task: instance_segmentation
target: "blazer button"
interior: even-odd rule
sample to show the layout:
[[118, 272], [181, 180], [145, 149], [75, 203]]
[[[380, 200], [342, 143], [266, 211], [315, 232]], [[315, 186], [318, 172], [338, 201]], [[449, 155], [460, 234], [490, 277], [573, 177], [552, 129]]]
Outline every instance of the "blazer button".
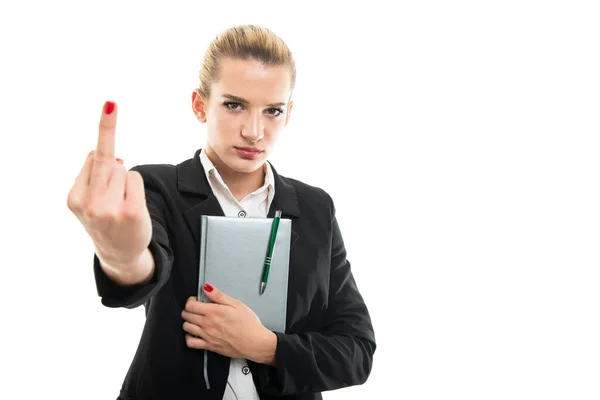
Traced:
[[242, 372], [244, 375], [248, 375], [250, 372], [250, 370], [248, 366], [244, 366], [242, 369]]
[[238, 213], [238, 217], [244, 217], [246, 216], [246, 212], [245, 211], [241, 211]]

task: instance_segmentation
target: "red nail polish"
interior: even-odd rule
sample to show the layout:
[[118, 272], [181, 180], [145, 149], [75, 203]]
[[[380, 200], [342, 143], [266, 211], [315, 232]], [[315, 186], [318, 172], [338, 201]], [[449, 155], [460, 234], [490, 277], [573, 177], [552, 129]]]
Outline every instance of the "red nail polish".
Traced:
[[119, 158], [114, 159], [117, 161], [115, 162], [122, 164], [123, 162], [123, 160]]
[[213, 287], [209, 284], [207, 282], [204, 286], [204, 288], [207, 292], [211, 292], [213, 291]]
[[106, 101], [104, 109], [106, 114], [109, 115], [113, 112], [115, 107], [115, 103], [110, 101]]

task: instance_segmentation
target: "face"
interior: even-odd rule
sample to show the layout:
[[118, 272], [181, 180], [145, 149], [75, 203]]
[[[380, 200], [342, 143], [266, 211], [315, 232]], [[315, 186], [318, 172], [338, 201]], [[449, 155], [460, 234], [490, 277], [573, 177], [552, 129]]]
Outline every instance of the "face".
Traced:
[[252, 173], [261, 168], [266, 161], [275, 142], [288, 121], [293, 104], [289, 100], [291, 93], [291, 72], [287, 66], [266, 67], [254, 60], [245, 60], [224, 59], [221, 63], [219, 81], [212, 83], [210, 98], [204, 102], [198, 93], [194, 92], [192, 99], [193, 110], [200, 122], [207, 124], [207, 141], [206, 152], [210, 159], [219, 167], [240, 173]]

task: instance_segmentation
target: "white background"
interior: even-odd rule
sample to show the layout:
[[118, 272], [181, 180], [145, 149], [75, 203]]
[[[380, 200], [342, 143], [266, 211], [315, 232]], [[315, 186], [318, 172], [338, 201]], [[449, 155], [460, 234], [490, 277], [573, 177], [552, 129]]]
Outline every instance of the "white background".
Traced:
[[119, 103], [117, 152], [128, 167], [142, 163], [180, 163], [205, 144], [204, 128], [192, 115], [190, 100], [206, 45], [221, 31], [238, 23], [259, 23], [273, 30], [289, 44], [297, 60], [298, 75], [293, 115], [272, 161], [280, 173], [323, 188], [333, 196], [356, 279], [371, 312], [378, 344], [371, 377], [365, 385], [324, 394], [326, 399], [600, 399], [600, 192], [599, 187], [600, 15], [593, 1], [418, 1], [389, 6], [375, 0], [352, 6], [347, 2], [177, 2], [122, 1], [17, 2], [0, 5], [0, 105], [2, 202], [0, 302], [2, 321], [0, 398], [115, 399], [138, 342], [144, 320], [143, 310], [105, 309], [97, 296], [92, 269], [93, 248], [82, 227], [66, 207], [66, 196], [86, 155], [94, 146], [103, 102], [109, 98]]

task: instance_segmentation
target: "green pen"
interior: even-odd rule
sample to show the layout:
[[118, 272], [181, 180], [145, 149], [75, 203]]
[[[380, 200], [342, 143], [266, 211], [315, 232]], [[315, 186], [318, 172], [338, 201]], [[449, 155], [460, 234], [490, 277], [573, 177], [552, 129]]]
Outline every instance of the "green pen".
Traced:
[[276, 240], [279, 223], [281, 215], [281, 211], [277, 210], [274, 217], [272, 226], [270, 238], [268, 246], [267, 254], [265, 258], [264, 267], [260, 288], [260, 294], [262, 295], [266, 289], [269, 273], [271, 263]]

